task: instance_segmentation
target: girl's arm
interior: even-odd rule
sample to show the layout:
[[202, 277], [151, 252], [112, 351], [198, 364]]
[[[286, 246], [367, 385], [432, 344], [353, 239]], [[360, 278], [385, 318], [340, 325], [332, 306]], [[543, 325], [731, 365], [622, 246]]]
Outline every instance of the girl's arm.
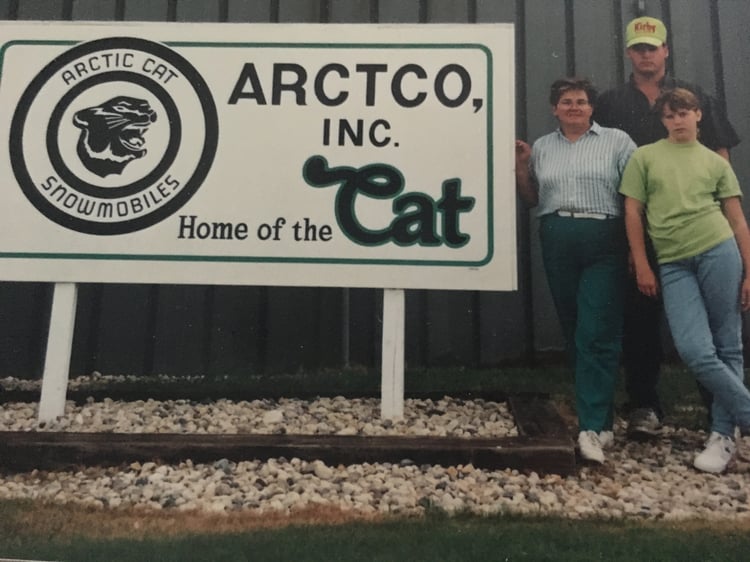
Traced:
[[631, 197], [625, 197], [625, 221], [626, 231], [636, 277], [638, 288], [645, 296], [656, 297], [659, 290], [657, 279], [648, 261], [645, 242], [645, 228], [644, 203]]
[[741, 303], [743, 311], [750, 311], [750, 232], [744, 214], [739, 197], [730, 197], [721, 200], [721, 208], [731, 227], [738, 245], [744, 269], [744, 277], [740, 292]]

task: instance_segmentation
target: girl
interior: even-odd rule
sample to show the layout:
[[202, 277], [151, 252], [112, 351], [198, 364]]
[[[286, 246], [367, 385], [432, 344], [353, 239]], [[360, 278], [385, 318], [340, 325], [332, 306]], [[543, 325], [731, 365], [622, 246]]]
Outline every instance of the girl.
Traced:
[[[727, 161], [698, 142], [698, 126], [702, 117], [697, 98], [688, 90], [678, 88], [663, 93], [657, 100], [655, 108], [668, 132], [668, 138], [637, 149], [626, 168], [619, 192], [625, 195], [626, 229], [639, 289], [645, 295], [654, 297], [661, 290], [668, 322], [678, 353], [700, 382], [713, 393], [711, 433], [705, 448], [693, 461], [697, 469], [709, 472], [723, 472], [736, 453], [735, 428], [750, 429], [750, 393], [743, 383], [744, 374], [741, 335], [741, 311], [750, 309], [750, 234], [740, 203], [741, 191], [735, 174]], [[647, 261], [644, 240], [644, 223], [653, 242], [659, 265], [659, 281]]]

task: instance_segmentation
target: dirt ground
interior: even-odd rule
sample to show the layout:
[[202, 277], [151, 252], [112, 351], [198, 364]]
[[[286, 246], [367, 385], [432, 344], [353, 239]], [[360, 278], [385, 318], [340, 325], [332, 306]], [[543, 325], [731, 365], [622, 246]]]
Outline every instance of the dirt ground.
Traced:
[[[275, 529], [288, 526], [325, 525], [338, 525], [356, 522], [376, 523], [387, 521], [387, 516], [369, 515], [327, 507], [312, 508], [290, 514], [256, 514], [245, 512], [214, 514], [199, 512], [158, 511], [147, 509], [122, 509], [112, 510], [80, 507], [71, 505], [40, 504], [32, 502], [21, 502], [0, 525], [1, 532], [60, 539], [79, 537], [98, 539], [169, 537], [180, 535], [240, 533], [260, 529]], [[697, 532], [711, 530], [722, 533], [750, 533], [750, 521], [712, 521], [691, 520], [671, 523], [659, 522], [655, 524], [688, 532]], [[643, 526], [654, 525], [653, 521], [642, 521]]]
[[244, 512], [214, 514], [194, 511], [159, 511], [147, 509], [107, 509], [87, 508], [71, 505], [64, 505], [29, 502], [20, 502], [6, 512], [5, 519], [0, 525], [4, 533], [18, 533], [26, 535], [65, 537], [82, 536], [101, 539], [121, 538], [160, 537], [189, 534], [216, 534], [235, 533], [258, 529], [271, 529], [294, 525], [338, 525], [357, 521], [378, 522], [381, 517], [327, 507], [318, 507], [297, 511], [290, 514], [276, 513], [261, 514]]

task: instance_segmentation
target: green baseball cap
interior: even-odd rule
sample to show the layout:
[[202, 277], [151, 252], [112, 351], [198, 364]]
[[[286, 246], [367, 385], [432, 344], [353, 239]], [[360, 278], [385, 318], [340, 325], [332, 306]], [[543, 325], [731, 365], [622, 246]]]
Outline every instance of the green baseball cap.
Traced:
[[655, 46], [660, 46], [666, 42], [667, 36], [667, 30], [663, 22], [658, 19], [644, 16], [634, 19], [627, 25], [626, 32], [626, 47], [629, 48], [634, 45], [643, 43]]

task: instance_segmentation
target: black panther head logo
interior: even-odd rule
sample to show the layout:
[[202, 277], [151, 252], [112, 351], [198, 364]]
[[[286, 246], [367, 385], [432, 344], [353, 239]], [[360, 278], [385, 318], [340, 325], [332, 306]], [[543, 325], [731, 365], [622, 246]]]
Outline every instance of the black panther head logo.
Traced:
[[147, 153], [144, 136], [149, 127], [157, 118], [156, 113], [145, 100], [122, 96], [118, 96], [96, 106], [83, 109], [75, 113], [73, 120], [74, 125], [82, 130], [77, 145], [77, 153], [87, 169], [101, 177], [122, 172], [129, 162], [142, 157]]

